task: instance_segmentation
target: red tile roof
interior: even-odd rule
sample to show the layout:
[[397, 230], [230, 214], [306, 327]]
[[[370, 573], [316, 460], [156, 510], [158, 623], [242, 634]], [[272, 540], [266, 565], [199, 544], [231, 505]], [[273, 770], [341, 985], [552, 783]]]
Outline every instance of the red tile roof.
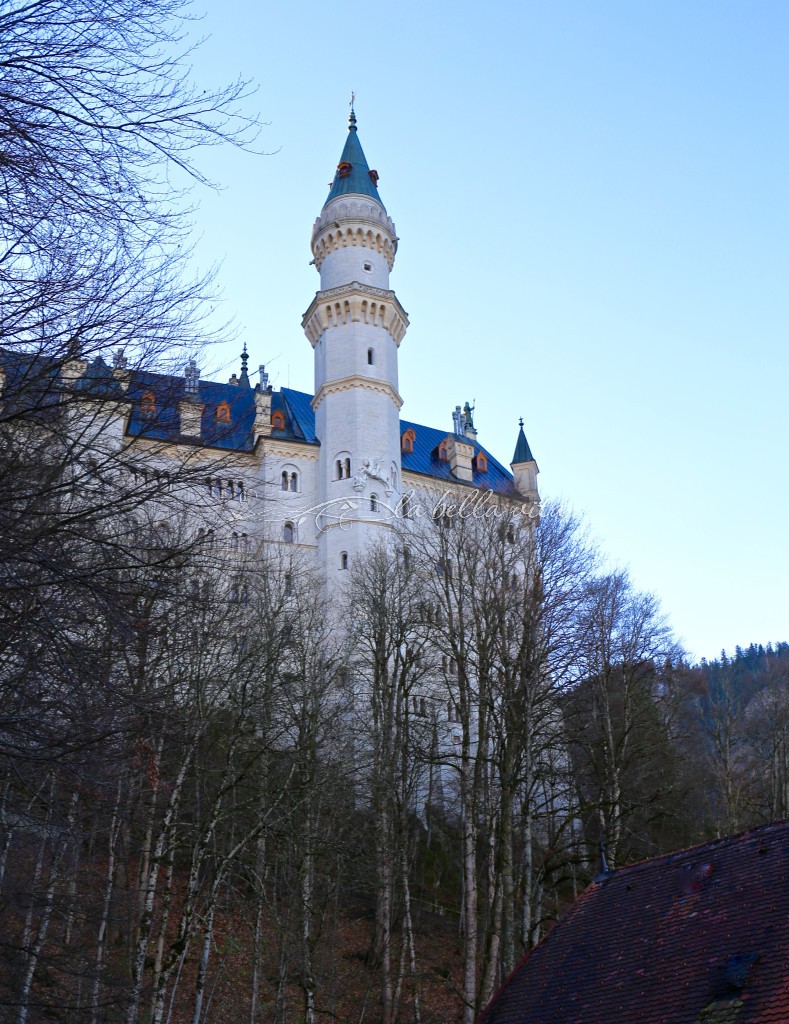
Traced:
[[526, 955], [479, 1018], [479, 1024], [789, 1024], [789, 821], [763, 826], [742, 834], [615, 870], [592, 883], [541, 943]]

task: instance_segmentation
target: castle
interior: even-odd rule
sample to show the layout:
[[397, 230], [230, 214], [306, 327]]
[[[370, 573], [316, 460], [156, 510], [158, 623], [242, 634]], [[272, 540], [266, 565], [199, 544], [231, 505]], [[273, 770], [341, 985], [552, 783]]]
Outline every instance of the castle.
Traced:
[[473, 492], [487, 492], [538, 509], [537, 468], [521, 425], [510, 471], [479, 443], [470, 406], [454, 408], [451, 429], [420, 424], [399, 418], [403, 401], [398, 390], [398, 354], [409, 320], [389, 282], [398, 247], [397, 231], [378, 194], [376, 171], [369, 168], [358, 135], [355, 115], [352, 109], [347, 137], [328, 196], [313, 226], [311, 248], [321, 283], [301, 322], [314, 352], [314, 394], [270, 386], [263, 366], [258, 384], [251, 386], [245, 348], [240, 373], [224, 383], [202, 380], [193, 360], [182, 378], [127, 368], [121, 352], [111, 368], [100, 358], [70, 367], [74, 390], [120, 400], [127, 439], [162, 469], [168, 457], [198, 459], [204, 468], [204, 498], [233, 507], [232, 535], [216, 541], [248, 550], [261, 542], [297, 545], [311, 553], [329, 586], [396, 522], [434, 505], [448, 493], [462, 503]]

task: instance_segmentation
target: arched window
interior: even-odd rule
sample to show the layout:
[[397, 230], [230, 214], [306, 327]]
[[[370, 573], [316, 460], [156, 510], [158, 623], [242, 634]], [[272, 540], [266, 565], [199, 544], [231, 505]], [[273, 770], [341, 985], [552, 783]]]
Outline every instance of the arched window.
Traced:
[[375, 494], [371, 494], [369, 499], [370, 503], [370, 511], [378, 511], [378, 496]]
[[292, 577], [291, 573], [286, 573], [284, 579], [284, 592], [285, 596], [290, 596], [292, 593]]
[[349, 457], [344, 460], [344, 472], [345, 478], [350, 478], [351, 474], [351, 461]]
[[207, 491], [209, 496], [213, 496], [213, 483], [211, 479], [206, 479], [205, 484]]
[[152, 391], [148, 390], [141, 396], [140, 403], [140, 410], [143, 416], [153, 416], [156, 412], [156, 400]]
[[343, 465], [341, 460], [336, 460], [336, 479], [343, 479]]
[[340, 557], [339, 566], [340, 570], [347, 570], [349, 566], [348, 556], [347, 552], [344, 551], [340, 553]]
[[299, 483], [299, 473], [293, 466], [287, 465], [281, 470], [281, 490], [287, 492], [296, 493], [300, 490]]
[[401, 451], [410, 453], [413, 452], [413, 448], [416, 435], [414, 429], [408, 428], [401, 436]]
[[240, 537], [240, 549], [243, 551], [247, 551], [249, 546], [249, 539], [248, 534], [242, 533]]
[[488, 462], [485, 453], [480, 451], [476, 456], [474, 463], [474, 468], [481, 473], [486, 473], [488, 469]]
[[276, 410], [272, 413], [271, 420], [272, 430], [285, 430], [285, 414], [280, 410]]
[[221, 401], [216, 408], [216, 422], [227, 423], [231, 423], [231, 412], [229, 403], [226, 401]]
[[238, 481], [236, 491], [236, 496], [239, 501], [245, 501], [245, 489], [243, 481]]
[[227, 481], [227, 493], [228, 497], [232, 500], [235, 496], [235, 487], [233, 481]]
[[285, 522], [283, 530], [283, 537], [284, 543], [289, 544], [294, 543], [295, 537], [295, 530], [293, 524], [289, 522]]
[[233, 532], [231, 536], [230, 542], [229, 546], [231, 551], [238, 551], [239, 543], [239, 538], [237, 533]]
[[374, 352], [373, 348], [368, 348], [367, 359], [368, 365], [374, 365]]

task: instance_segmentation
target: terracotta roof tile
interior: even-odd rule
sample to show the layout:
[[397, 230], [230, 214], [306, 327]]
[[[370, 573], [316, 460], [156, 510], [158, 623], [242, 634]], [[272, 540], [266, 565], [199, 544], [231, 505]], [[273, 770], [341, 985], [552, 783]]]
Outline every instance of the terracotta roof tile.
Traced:
[[543, 941], [526, 955], [480, 1017], [479, 1024], [659, 1024], [789, 1024], [789, 822], [767, 825], [736, 836], [618, 869], [592, 883]]

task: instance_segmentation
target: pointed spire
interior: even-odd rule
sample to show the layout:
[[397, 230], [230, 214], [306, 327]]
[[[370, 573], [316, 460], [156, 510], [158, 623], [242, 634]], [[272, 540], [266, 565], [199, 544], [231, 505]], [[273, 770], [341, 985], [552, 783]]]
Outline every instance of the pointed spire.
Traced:
[[369, 167], [357, 134], [357, 120], [353, 104], [355, 98], [352, 93], [351, 108], [349, 119], [348, 134], [325, 205], [335, 198], [342, 195], [362, 195], [373, 199], [384, 209], [377, 189], [378, 173]]
[[514, 454], [511, 465], [520, 464], [535, 461], [524, 432], [523, 427], [523, 418], [519, 419], [519, 432]]
[[241, 372], [239, 382], [241, 385], [249, 387], [250, 385], [247, 366], [248, 362], [248, 357], [246, 343], [244, 343], [243, 350], [241, 356]]

